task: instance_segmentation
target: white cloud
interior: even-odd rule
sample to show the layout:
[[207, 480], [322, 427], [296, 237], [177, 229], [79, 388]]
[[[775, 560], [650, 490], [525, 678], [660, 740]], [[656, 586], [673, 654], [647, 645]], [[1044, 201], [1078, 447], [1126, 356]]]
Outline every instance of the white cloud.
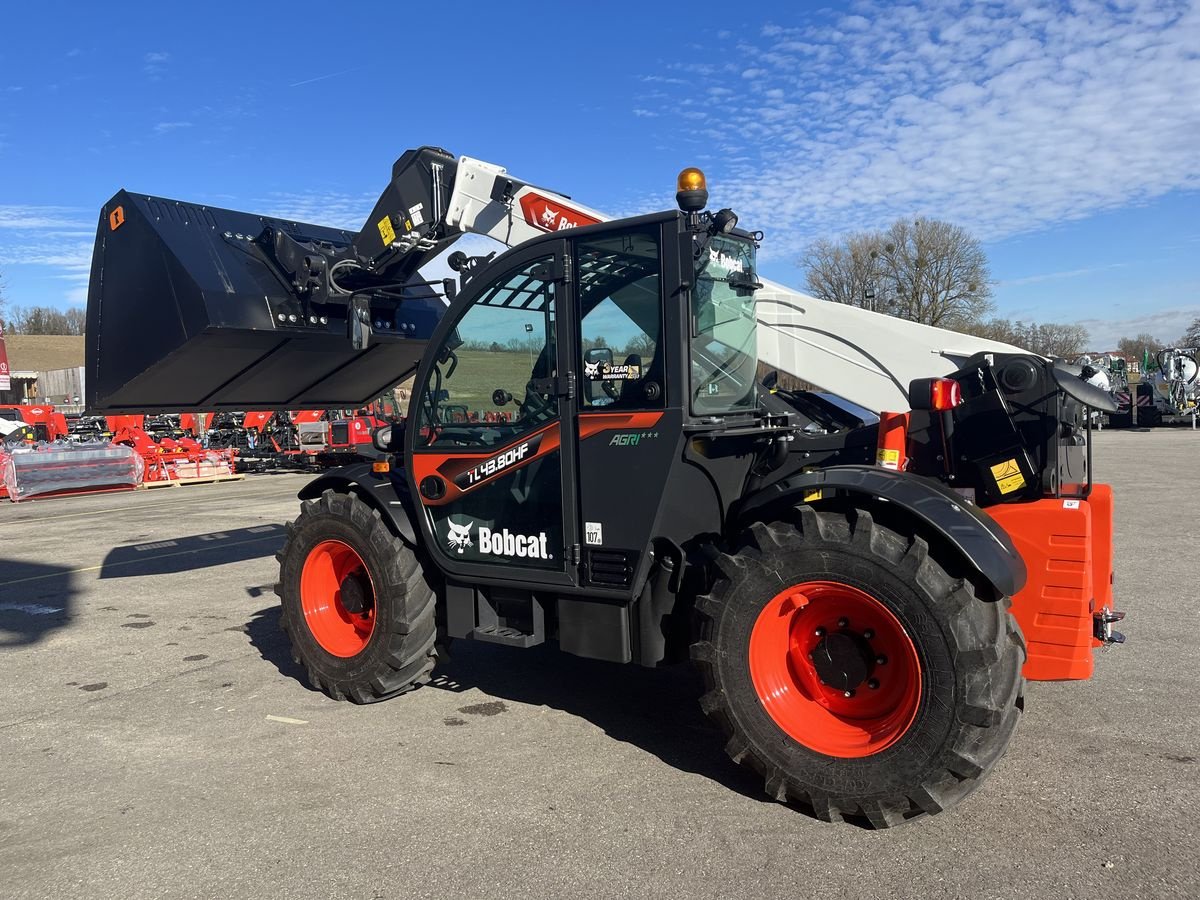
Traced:
[[1088, 329], [1090, 338], [1089, 345], [1093, 350], [1101, 351], [1113, 349], [1121, 338], [1130, 337], [1144, 333], [1149, 333], [1163, 342], [1170, 343], [1179, 339], [1191, 323], [1200, 317], [1200, 307], [1184, 307], [1157, 311], [1143, 315], [1121, 320], [1103, 319], [1084, 319], [1077, 323]]
[[999, 282], [998, 286], [1005, 287], [1032, 284], [1048, 281], [1063, 280], [1081, 277], [1126, 267], [1128, 263], [1113, 263], [1105, 265], [1029, 275], [1013, 279], [1006, 279]]
[[157, 80], [158, 76], [165, 70], [166, 64], [170, 59], [170, 54], [166, 52], [158, 51], [146, 53], [143, 58], [143, 72], [151, 77], [152, 80]]
[[378, 193], [348, 194], [330, 191], [320, 191], [304, 194], [274, 192], [255, 202], [248, 211], [267, 216], [350, 230], [355, 233], [362, 227], [378, 199]]
[[26, 230], [51, 228], [72, 229], [84, 227], [78, 210], [70, 207], [50, 206], [0, 205], [0, 229], [22, 229]]
[[964, 0], [920, 0], [900, 7], [880, 0], [859, 0], [851, 17], [827, 11], [796, 27], [776, 20], [755, 37], [731, 39], [707, 55], [720, 59], [735, 51], [744, 68], [676, 65], [692, 74], [688, 94], [706, 98], [681, 119], [678, 90], [658, 83], [661, 93], [636, 102], [693, 134], [709, 150], [708, 174], [715, 201], [737, 208], [743, 221], [768, 231], [765, 255], [792, 259], [816, 236], [884, 225], [900, 216], [927, 214], [959, 223], [989, 241], [1158, 197], [1171, 191], [1200, 189], [1200, 54], [1200, 7], [1185, 0], [1140, 0], [1111, 4], [1078, 4], [1046, 14], [1015, 0], [979, 4]]
[[[69, 284], [61, 298], [67, 305], [79, 304], [80, 290], [85, 292], [91, 264], [94, 228], [82, 211], [73, 207], [13, 205], [0, 205], [0, 272], [28, 266], [49, 269], [53, 277]], [[15, 306], [23, 304], [11, 282], [7, 300]]]
[[155, 134], [165, 134], [173, 131], [192, 127], [194, 123], [187, 121], [172, 121], [168, 122], [159, 122], [154, 127]]

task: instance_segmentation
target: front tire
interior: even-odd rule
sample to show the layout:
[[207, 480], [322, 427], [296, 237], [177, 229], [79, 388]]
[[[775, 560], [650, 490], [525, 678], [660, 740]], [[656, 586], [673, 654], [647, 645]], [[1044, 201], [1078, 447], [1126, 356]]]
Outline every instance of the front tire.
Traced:
[[327, 490], [317, 499], [304, 502], [300, 516], [288, 526], [288, 538], [278, 556], [281, 580], [274, 586], [282, 605], [281, 624], [291, 641], [293, 659], [305, 669], [310, 685], [335, 699], [366, 703], [390, 698], [427, 682], [436, 660], [436, 597], [414, 552], [389, 530], [378, 513], [354, 495]]
[[717, 555], [714, 588], [697, 601], [698, 635], [691, 652], [708, 686], [701, 706], [728, 736], [727, 753], [764, 777], [767, 793], [781, 802], [793, 802], [825, 821], [854, 820], [880, 829], [951, 807], [976, 788], [1004, 753], [1022, 709], [1024, 645], [1005, 599], [997, 601], [968, 577], [955, 577], [953, 558], [939, 559], [921, 537], [907, 538], [875, 522], [867, 511], [819, 512], [800, 506], [796, 523], [754, 524], [734, 553]]

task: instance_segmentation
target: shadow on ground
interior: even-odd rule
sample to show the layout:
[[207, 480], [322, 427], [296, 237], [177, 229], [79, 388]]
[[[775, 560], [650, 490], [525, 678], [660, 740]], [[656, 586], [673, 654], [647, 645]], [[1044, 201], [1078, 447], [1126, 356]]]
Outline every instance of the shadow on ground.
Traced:
[[[519, 650], [459, 639], [451, 645], [451, 662], [437, 666], [432, 684], [422, 690], [465, 691], [474, 688], [494, 698], [518, 704], [549, 707], [585, 719], [616, 740], [635, 745], [678, 770], [703, 776], [745, 796], [768, 803], [759, 777], [735, 765], [724, 752], [724, 738], [698, 708], [702, 687], [698, 675], [688, 666], [655, 669], [601, 662], [575, 657], [548, 646]], [[279, 625], [280, 607], [272, 606], [256, 612], [244, 628], [253, 646], [285, 676], [307, 685], [302, 669], [292, 661], [289, 641]]]
[[78, 588], [75, 573], [63, 566], [12, 560], [0, 558], [0, 649], [33, 645], [44, 639], [54, 632], [66, 627], [72, 617]]
[[[280, 625], [280, 606], [272, 605], [253, 614], [249, 622], [243, 628], [252, 646], [285, 677], [299, 682], [309, 688], [303, 668], [292, 660], [289, 640]], [[260, 587], [253, 587], [246, 590], [253, 597], [263, 596], [266, 592]]]
[[279, 524], [264, 525], [158, 541], [153, 541], [115, 547], [105, 557], [100, 574], [101, 579], [171, 574], [255, 559], [273, 555], [282, 545], [285, 535], [285, 527]]

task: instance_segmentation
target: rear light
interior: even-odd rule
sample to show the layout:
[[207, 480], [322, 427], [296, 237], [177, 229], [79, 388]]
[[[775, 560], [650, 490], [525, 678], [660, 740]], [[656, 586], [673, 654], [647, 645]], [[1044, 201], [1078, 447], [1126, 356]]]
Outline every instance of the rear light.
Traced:
[[390, 463], [387, 461], [374, 461], [372, 464], [372, 471], [375, 473], [386, 473], [390, 471]]
[[948, 411], [962, 404], [963, 398], [960, 384], [952, 379], [939, 378], [930, 380], [930, 409], [938, 411]]

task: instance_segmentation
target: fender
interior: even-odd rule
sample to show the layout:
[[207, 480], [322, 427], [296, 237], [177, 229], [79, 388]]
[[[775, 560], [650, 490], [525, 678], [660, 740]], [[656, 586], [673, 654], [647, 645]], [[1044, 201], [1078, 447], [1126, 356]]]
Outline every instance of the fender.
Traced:
[[329, 470], [302, 488], [298, 495], [301, 500], [316, 499], [328, 488], [341, 493], [354, 493], [367, 504], [380, 512], [384, 522], [406, 544], [413, 549], [417, 549], [417, 538], [407, 493], [402, 494], [397, 491], [390, 474], [376, 473], [372, 471], [372, 463], [357, 463]]
[[792, 475], [768, 486], [746, 500], [737, 512], [733, 523], [740, 529], [753, 521], [781, 516], [786, 508], [804, 502], [803, 497], [815, 490], [841, 490], [879, 498], [912, 514], [938, 533], [984, 576], [999, 595], [1013, 596], [1025, 585], [1027, 574], [1025, 563], [1006, 531], [987, 514], [939, 482], [918, 476], [872, 466], [848, 465]]

